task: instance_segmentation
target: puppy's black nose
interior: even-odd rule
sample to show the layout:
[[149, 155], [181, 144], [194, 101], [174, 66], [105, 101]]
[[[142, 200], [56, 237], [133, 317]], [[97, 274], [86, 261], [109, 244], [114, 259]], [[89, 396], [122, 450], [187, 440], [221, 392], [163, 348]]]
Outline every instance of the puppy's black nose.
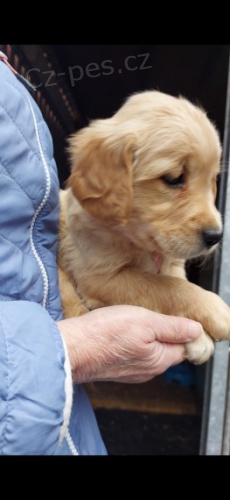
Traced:
[[207, 229], [202, 232], [202, 237], [205, 244], [207, 248], [210, 248], [216, 244], [222, 239], [223, 233], [224, 232], [214, 229]]

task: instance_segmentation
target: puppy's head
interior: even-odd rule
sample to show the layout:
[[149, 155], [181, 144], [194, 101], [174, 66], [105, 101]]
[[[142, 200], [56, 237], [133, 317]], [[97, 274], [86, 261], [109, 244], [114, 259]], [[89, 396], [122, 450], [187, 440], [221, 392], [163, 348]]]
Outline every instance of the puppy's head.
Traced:
[[131, 96], [111, 119], [93, 121], [90, 126], [74, 135], [70, 140], [70, 149], [72, 168], [69, 184], [74, 194], [87, 212], [94, 218], [119, 230], [137, 245], [150, 251], [158, 249], [175, 257], [186, 259], [207, 253], [213, 249], [221, 238], [222, 228], [220, 215], [215, 206], [216, 188], [216, 181], [220, 168], [221, 147], [217, 131], [204, 112], [185, 99], [177, 98], [155, 91], [149, 91]]

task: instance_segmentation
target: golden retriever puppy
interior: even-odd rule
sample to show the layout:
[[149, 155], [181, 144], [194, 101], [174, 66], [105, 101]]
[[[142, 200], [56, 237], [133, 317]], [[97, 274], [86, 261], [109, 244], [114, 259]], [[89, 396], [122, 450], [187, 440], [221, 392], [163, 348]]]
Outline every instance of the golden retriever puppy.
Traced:
[[93, 121], [89, 126], [73, 135], [70, 140], [70, 153], [72, 168], [67, 189], [61, 192], [60, 240], [58, 261], [60, 270], [60, 283], [65, 317], [83, 314], [90, 309], [115, 304], [128, 304], [140, 306], [165, 314], [192, 318], [202, 324], [204, 332], [199, 339], [186, 345], [186, 358], [195, 363], [202, 363], [210, 357], [214, 349], [213, 340], [230, 339], [230, 309], [219, 296], [187, 281], [184, 266], [186, 260], [210, 253], [216, 248], [222, 236], [222, 226], [220, 214], [215, 206], [216, 180], [220, 170], [221, 147], [217, 131], [203, 110], [182, 97], [178, 98], [156, 91], [147, 91], [131, 96], [112, 118]]

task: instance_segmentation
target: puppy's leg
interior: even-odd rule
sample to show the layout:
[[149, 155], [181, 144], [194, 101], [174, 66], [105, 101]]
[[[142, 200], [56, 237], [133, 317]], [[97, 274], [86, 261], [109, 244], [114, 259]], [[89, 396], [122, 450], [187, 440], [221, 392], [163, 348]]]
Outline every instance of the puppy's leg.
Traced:
[[213, 352], [213, 340], [209, 339], [209, 335], [215, 340], [230, 339], [230, 309], [219, 296], [181, 278], [157, 275], [153, 275], [146, 272], [141, 273], [133, 269], [127, 269], [104, 281], [101, 276], [90, 276], [90, 281], [86, 280], [82, 286], [83, 292], [92, 297], [97, 297], [101, 301], [103, 305], [122, 304], [127, 304], [141, 306], [163, 314], [187, 317], [201, 323], [206, 333], [202, 334], [200, 339], [194, 343], [194, 348], [190, 342], [187, 351], [187, 357], [194, 362], [199, 363], [207, 360]]
[[[204, 331], [203, 332], [198, 339], [192, 342], [188, 343], [185, 347], [185, 358], [191, 362], [197, 364], [201, 364], [207, 361], [212, 355], [214, 351], [214, 343], [210, 336]], [[179, 259], [175, 259], [165, 258], [162, 265], [161, 269], [160, 274], [186, 279], [185, 266], [185, 262]]]

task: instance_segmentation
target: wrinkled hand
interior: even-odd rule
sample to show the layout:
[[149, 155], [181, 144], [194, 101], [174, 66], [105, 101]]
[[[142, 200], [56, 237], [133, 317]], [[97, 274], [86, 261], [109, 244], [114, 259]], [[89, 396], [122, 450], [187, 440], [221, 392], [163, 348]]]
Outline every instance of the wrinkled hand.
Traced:
[[63, 320], [57, 323], [68, 350], [74, 381], [80, 383], [94, 381], [113, 381], [129, 383], [145, 382], [162, 373], [171, 366], [182, 362], [185, 358], [185, 343], [195, 340], [203, 331], [200, 324], [186, 318], [182, 318], [156, 313], [141, 307], [125, 305], [117, 305], [94, 310], [82, 316]]

